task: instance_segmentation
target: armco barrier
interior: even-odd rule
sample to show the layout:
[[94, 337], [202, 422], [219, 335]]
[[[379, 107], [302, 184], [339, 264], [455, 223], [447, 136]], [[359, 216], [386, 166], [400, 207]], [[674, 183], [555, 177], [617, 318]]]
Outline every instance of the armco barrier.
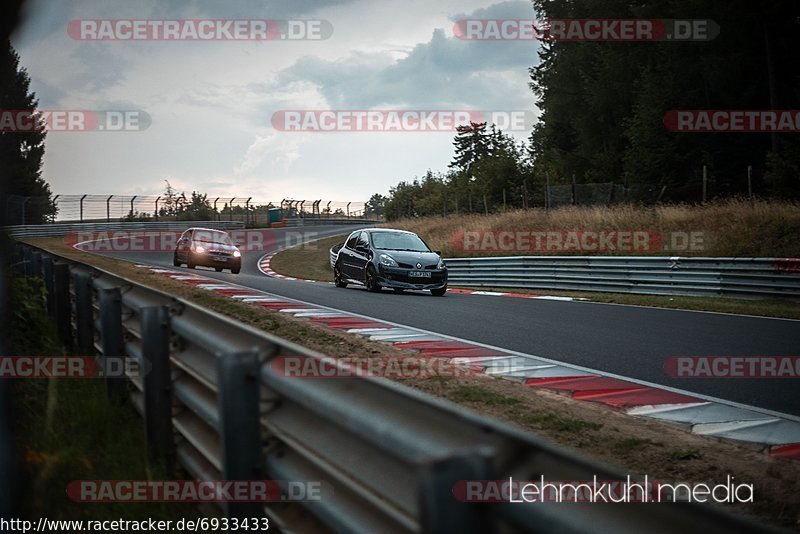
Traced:
[[154, 229], [166, 231], [182, 231], [191, 227], [200, 227], [227, 230], [244, 228], [244, 223], [239, 221], [174, 221], [172, 222], [121, 222], [99, 223], [58, 223], [39, 225], [12, 226], [0, 227], [0, 231], [4, 231], [13, 237], [19, 239], [34, 237], [60, 237], [71, 233], [82, 232], [138, 231]]
[[447, 258], [449, 284], [453, 286], [523, 288], [557, 290], [611, 292], [669, 295], [755, 297], [800, 297], [800, 259], [760, 258], [645, 257], [591, 256], [521, 256], [515, 257]]
[[379, 224], [383, 222], [375, 219], [355, 218], [330, 218], [306, 217], [304, 218], [287, 218], [283, 220], [286, 227], [295, 227], [319, 225], [339, 225], [352, 224], [356, 225], [375, 224]]
[[[610, 503], [464, 503], [455, 498], [453, 488], [461, 480], [562, 480], [623, 479], [626, 475], [505, 425], [383, 379], [361, 377], [305, 380], [274, 372], [268, 361], [281, 356], [320, 359], [321, 355], [172, 296], [84, 264], [62, 258], [30, 245], [17, 245], [26, 276], [44, 277], [53, 311], [61, 307], [68, 294], [67, 314], [55, 315], [65, 342], [76, 345], [79, 353], [104, 357], [124, 355], [151, 364], [144, 378], [106, 379], [111, 398], [129, 398], [145, 419], [147, 442], [152, 457], [170, 466], [173, 460], [197, 479], [320, 482], [332, 489], [319, 499], [296, 503], [336, 532], [577, 532], [757, 532], [763, 527], [714, 506], [683, 503], [618, 504]], [[282, 517], [288, 503], [268, 504], [228, 503], [224, 510], [230, 517], [252, 517], [253, 513], [266, 514], [276, 523], [294, 526]]]

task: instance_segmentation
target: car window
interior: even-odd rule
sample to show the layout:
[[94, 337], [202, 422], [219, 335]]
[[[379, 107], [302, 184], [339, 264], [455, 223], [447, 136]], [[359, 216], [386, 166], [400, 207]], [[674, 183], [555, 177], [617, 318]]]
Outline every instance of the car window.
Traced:
[[361, 232], [358, 239], [357, 244], [358, 247], [368, 248], [369, 246], [368, 234], [365, 232]]
[[357, 240], [358, 240], [359, 235], [358, 231], [351, 234], [351, 235], [348, 239], [347, 244], [346, 242], [346, 247], [350, 249], [355, 249]]
[[199, 242], [231, 245], [232, 243], [230, 237], [226, 232], [210, 230], [196, 230], [194, 233], [193, 240]]
[[430, 250], [423, 240], [416, 235], [411, 233], [389, 232], [372, 232], [373, 245], [378, 249], [389, 250], [405, 250], [417, 252], [429, 252]]

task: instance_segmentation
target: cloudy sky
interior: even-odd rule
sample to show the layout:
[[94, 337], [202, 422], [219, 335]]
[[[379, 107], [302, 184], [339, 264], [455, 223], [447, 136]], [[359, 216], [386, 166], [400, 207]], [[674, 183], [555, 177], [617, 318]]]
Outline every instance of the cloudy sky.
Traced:
[[[454, 22], [461, 19], [534, 18], [529, 1], [494, 2], [477, 0], [406, 0], [402, 2], [377, 2], [366, 0], [232, 0], [223, 2], [191, 0], [33, 0], [26, 19], [12, 40], [32, 79], [32, 86], [44, 110], [143, 110], [153, 122], [143, 131], [50, 132], [47, 138], [44, 175], [55, 194], [159, 194], [166, 178], [179, 190], [271, 200], [287, 197], [361, 201], [376, 192], [384, 193], [400, 180], [445, 169], [452, 156], [452, 132], [286, 132], [272, 127], [273, 113], [285, 110], [535, 110], [534, 97], [528, 88], [528, 68], [536, 63], [536, 45], [529, 41], [466, 41], [453, 36]], [[105, 41], [72, 39], [67, 30], [70, 21], [86, 19], [307, 19], [328, 21], [334, 33], [326, 40], [210, 41]], [[524, 140], [528, 131], [513, 134]]]

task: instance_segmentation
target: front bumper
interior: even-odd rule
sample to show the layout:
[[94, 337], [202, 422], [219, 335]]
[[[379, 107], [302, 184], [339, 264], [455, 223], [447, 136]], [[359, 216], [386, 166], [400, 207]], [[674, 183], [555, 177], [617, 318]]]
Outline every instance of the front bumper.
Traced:
[[408, 275], [414, 269], [396, 268], [380, 266], [378, 274], [378, 281], [382, 287], [417, 290], [423, 290], [440, 289], [447, 286], [447, 269], [437, 270], [425, 270], [431, 274], [430, 278], [424, 277], [412, 277]]
[[217, 268], [230, 268], [234, 269], [241, 266], [241, 257], [228, 256], [226, 257], [218, 257], [212, 254], [203, 253], [203, 254], [191, 253], [192, 263], [198, 266], [212, 267]]

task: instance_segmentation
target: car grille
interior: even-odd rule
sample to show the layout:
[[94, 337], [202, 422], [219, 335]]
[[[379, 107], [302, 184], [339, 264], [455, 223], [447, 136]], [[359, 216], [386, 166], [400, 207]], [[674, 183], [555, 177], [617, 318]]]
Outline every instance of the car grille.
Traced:
[[405, 268], [410, 269], [414, 268], [414, 266], [410, 264], [399, 262], [398, 261], [398, 266], [401, 268]]
[[440, 284], [444, 279], [443, 273], [432, 273], [431, 278], [415, 277], [411, 277], [406, 273], [393, 273], [387, 275], [387, 278], [392, 281], [414, 284], [422, 284], [426, 285], [433, 284]]

